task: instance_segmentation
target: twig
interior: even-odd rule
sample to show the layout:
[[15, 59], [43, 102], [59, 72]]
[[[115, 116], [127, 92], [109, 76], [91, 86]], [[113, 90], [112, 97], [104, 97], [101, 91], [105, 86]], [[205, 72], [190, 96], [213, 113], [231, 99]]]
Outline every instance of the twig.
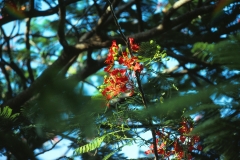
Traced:
[[15, 20], [14, 25], [10, 34], [9, 37], [12, 37], [12, 35], [16, 27], [16, 22]]
[[96, 89], [98, 89], [97, 86], [96, 86], [89, 82], [85, 80], [83, 80], [83, 82], [95, 88]]
[[31, 18], [27, 18], [26, 21], [26, 27], [25, 36], [25, 40], [26, 48], [28, 53], [26, 54], [28, 54], [27, 57], [28, 55], [27, 60], [27, 68], [29, 75], [29, 77], [32, 83], [34, 81], [34, 77], [33, 72], [31, 66], [31, 57], [30, 46], [31, 48], [30, 44], [29, 39], [30, 28]]
[[6, 97], [7, 99], [12, 97], [12, 92], [13, 94], [10, 80], [9, 75], [5, 67], [5, 64], [2, 62], [0, 62], [0, 67], [2, 71], [2, 72], [4, 75], [7, 82], [7, 87], [8, 89]]
[[178, 0], [180, 1], [175, 2], [172, 7], [166, 14], [164, 17], [164, 21], [169, 20], [170, 20], [171, 15], [172, 16], [175, 11], [176, 13], [176, 9], [177, 10], [184, 5], [191, 1], [192, 0]]
[[65, 50], [66, 48], [67, 46], [68, 48], [68, 44], [65, 38], [64, 27], [65, 27], [66, 11], [65, 5], [63, 1], [64, 0], [58, 0], [59, 6], [59, 16], [60, 18], [58, 28], [58, 36], [60, 44], [62, 45]]
[[[79, 40], [79, 42], [83, 42], [83, 41], [88, 39], [89, 38], [95, 33], [102, 27], [104, 23], [108, 18], [111, 13], [111, 9], [109, 10], [108, 6], [105, 11], [101, 16], [98, 21], [96, 26], [95, 27], [91, 29], [91, 31], [84, 34], [83, 34]], [[116, 0], [112, 3], [120, 3], [118, 2], [120, 1]]]
[[7, 53], [9, 57], [10, 61], [9, 66], [18, 74], [22, 81], [23, 87], [25, 90], [26, 88], [26, 84], [27, 80], [26, 78], [19, 67], [16, 65], [13, 59], [13, 57], [11, 51], [10, 41], [10, 37], [6, 35], [6, 34], [2, 27], [0, 27], [2, 33], [4, 37], [5, 42], [6, 40], [7, 46]]
[[53, 149], [59, 142], [63, 140], [63, 138], [62, 138], [57, 142], [52, 146], [52, 147], [48, 149], [43, 151], [43, 152], [38, 153], [34, 156], [36, 157], [42, 154], [44, 154], [44, 153], [49, 151]]
[[117, 18], [114, 12], [111, 2], [108, 0], [109, 5], [113, 18], [115, 23], [118, 28], [118, 30], [125, 43], [128, 44], [128, 41], [126, 37], [122, 31], [121, 27], [118, 22]]
[[143, 25], [142, 14], [141, 5], [141, 1], [137, 0], [135, 0], [135, 2], [137, 9], [138, 23], [138, 31], [140, 32], [144, 31]]

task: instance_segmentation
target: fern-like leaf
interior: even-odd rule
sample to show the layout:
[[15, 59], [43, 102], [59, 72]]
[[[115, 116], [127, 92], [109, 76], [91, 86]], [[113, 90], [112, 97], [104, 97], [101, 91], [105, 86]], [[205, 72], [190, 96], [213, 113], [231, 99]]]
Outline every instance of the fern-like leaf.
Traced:
[[20, 114], [18, 113], [12, 114], [12, 109], [7, 106], [1, 109], [0, 107], [0, 118], [3, 119], [8, 119], [12, 121], [16, 119], [16, 117]]
[[93, 141], [87, 144], [77, 148], [75, 151], [75, 154], [78, 154], [76, 155], [88, 152], [94, 150], [99, 147], [100, 147], [101, 143], [102, 143], [106, 136], [104, 135], [105, 136], [95, 138]]

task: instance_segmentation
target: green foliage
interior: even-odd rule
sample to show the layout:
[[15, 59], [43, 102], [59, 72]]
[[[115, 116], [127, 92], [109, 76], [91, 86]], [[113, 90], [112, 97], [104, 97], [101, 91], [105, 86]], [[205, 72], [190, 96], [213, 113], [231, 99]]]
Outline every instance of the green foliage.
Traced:
[[10, 127], [17, 119], [19, 115], [19, 113], [14, 113], [13, 115], [12, 110], [12, 109], [7, 106], [6, 106], [2, 108], [0, 108], [0, 120], [1, 122], [0, 127], [0, 131], [3, 130], [5, 130], [5, 127]]
[[94, 150], [98, 148], [98, 146], [99, 148], [101, 144], [106, 136], [105, 134], [104, 136], [98, 137], [93, 140], [89, 143], [80, 147], [79, 147], [75, 150], [75, 154], [80, 154]]
[[[113, 143], [113, 139], [117, 140], [115, 141], [121, 141], [125, 139], [128, 141], [130, 140], [131, 142], [131, 138], [127, 138], [123, 133], [123, 137], [121, 134], [122, 133], [129, 130], [130, 129], [126, 129], [122, 128], [121, 130], [117, 130], [113, 132], [106, 133], [103, 135], [99, 137], [94, 138], [91, 142], [79, 147], [75, 149], [74, 154], [77, 155], [92, 151], [99, 148], [103, 142], [107, 144], [103, 144], [106, 145]], [[115, 150], [106, 155], [103, 159], [107, 160], [108, 159], [112, 156], [124, 146], [129, 144], [129, 142], [124, 145], [123, 145]]]
[[[135, 84], [133, 96], [122, 94], [109, 101], [109, 107], [103, 96], [99, 95], [95, 86], [101, 84], [104, 76], [103, 63], [111, 41], [115, 40], [125, 48], [124, 43], [118, 33], [113, 17], [109, 11], [107, 1], [103, 0], [87, 1], [79, 1], [65, 0], [66, 6], [66, 18], [63, 32], [70, 47], [63, 48], [60, 44], [58, 39], [60, 14], [57, 1], [45, 0], [34, 0], [35, 11], [29, 12], [29, 5], [34, 1], [21, 0], [22, 1], [13, 0], [7, 1], [16, 3], [18, 12], [27, 17], [21, 20], [20, 14], [9, 14], [5, 7], [7, 0], [0, 3], [0, 11], [2, 15], [0, 19], [1, 28], [0, 39], [0, 93], [0, 153], [10, 159], [37, 159], [33, 152], [39, 150], [46, 151], [42, 144], [58, 135], [65, 139], [71, 140], [71, 147], [75, 150], [74, 157], [90, 160], [95, 159], [128, 159], [118, 152], [126, 145], [131, 145], [134, 141], [140, 145], [151, 145], [153, 136], [143, 140], [140, 134], [153, 129], [163, 129], [173, 136], [171, 142], [179, 136], [178, 130], [182, 117], [200, 117], [194, 124], [193, 134], [200, 135], [200, 143], [205, 150], [198, 152], [193, 151], [194, 157], [201, 159], [240, 159], [239, 146], [240, 140], [239, 117], [240, 83], [239, 74], [240, 44], [239, 25], [239, 2], [235, 0], [227, 1], [207, 0], [191, 0], [176, 10], [172, 8], [176, 2], [184, 2], [175, 0], [163, 1], [150, 0], [134, 1], [111, 1], [118, 21], [126, 37], [135, 37], [136, 44], [140, 44], [140, 50], [136, 54], [144, 68], [140, 75], [140, 85], [136, 83], [136, 76], [131, 70], [126, 74], [134, 76], [131, 80]], [[143, 94], [145, 96], [148, 110], [143, 103]], [[40, 7], [44, 3], [49, 6], [47, 10]], [[23, 11], [19, 10], [22, 6], [27, 8]], [[30, 23], [29, 29], [27, 23], [29, 19]], [[153, 121], [153, 127], [148, 121]], [[71, 137], [65, 133], [72, 133]], [[143, 92], [138, 88], [142, 86]]]
[[7, 106], [3, 108], [0, 108], [0, 117], [4, 119], [8, 119], [14, 121], [19, 115], [19, 113], [12, 114], [12, 109]]
[[156, 43], [157, 42], [152, 40], [149, 42], [142, 42], [140, 45], [140, 50], [138, 52], [139, 58], [140, 62], [143, 62], [145, 67], [148, 68], [150, 65], [151, 64], [155, 62], [162, 62], [162, 59], [166, 58], [167, 55], [165, 51], [161, 51], [161, 47]]
[[207, 61], [212, 64], [222, 65], [223, 66], [228, 68], [229, 69], [240, 69], [239, 65], [238, 64], [240, 57], [240, 56], [238, 53], [240, 49], [239, 42], [240, 44], [240, 36], [239, 34], [235, 36], [231, 36], [227, 39], [219, 42], [215, 44], [210, 44], [202, 42], [195, 43], [191, 51], [196, 56], [203, 61]]

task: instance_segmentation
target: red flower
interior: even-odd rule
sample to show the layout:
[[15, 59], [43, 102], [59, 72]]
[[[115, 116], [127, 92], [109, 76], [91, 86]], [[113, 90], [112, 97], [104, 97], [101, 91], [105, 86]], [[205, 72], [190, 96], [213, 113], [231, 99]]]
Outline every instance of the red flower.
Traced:
[[193, 136], [192, 138], [194, 141], [196, 143], [200, 141], [200, 137], [198, 136]]
[[165, 150], [160, 148], [157, 150], [158, 154], [165, 155]]
[[110, 48], [109, 52], [112, 54], [117, 54], [119, 48], [115, 40], [112, 41], [112, 46]]
[[135, 71], [140, 72], [143, 70], [143, 66], [138, 62], [138, 58], [134, 56], [130, 58], [127, 52], [123, 52], [121, 58], [120, 56], [118, 60], [119, 64], [122, 64], [126, 66], [130, 69]]
[[137, 52], [139, 49], [139, 45], [138, 45], [134, 43], [134, 39], [133, 38], [129, 38], [130, 46], [132, 50], [132, 51]]
[[188, 160], [191, 160], [193, 158], [191, 154], [188, 154]]
[[202, 146], [200, 145], [198, 145], [197, 148], [197, 150], [201, 151], [202, 150]]
[[113, 66], [113, 64], [109, 65], [108, 66], [104, 68], [104, 71], [109, 73]]
[[192, 129], [192, 125], [188, 123], [188, 122], [184, 120], [183, 122], [182, 120], [181, 124], [180, 122], [181, 126], [178, 130], [181, 134], [185, 133], [185, 134], [189, 133]]
[[191, 150], [195, 150], [195, 149], [193, 145], [191, 145], [188, 147], [188, 151], [191, 152], [193, 151]]
[[113, 64], [114, 63], [114, 59], [113, 54], [109, 53], [106, 60], [105, 61], [106, 64]]
[[144, 152], [146, 153], [144, 154], [148, 154], [147, 155], [152, 153], [152, 150], [148, 150]]
[[115, 39], [113, 42], [112, 40], [112, 45], [109, 50], [109, 52], [107, 56], [107, 58], [105, 62], [107, 64], [113, 64], [114, 62], [114, 57], [116, 57], [117, 56], [119, 47], [117, 45]]
[[[103, 90], [101, 92], [107, 99], [108, 100], [109, 100], [118, 95], [121, 93], [131, 92], [129, 93], [133, 94], [133, 89], [132, 85], [133, 86], [126, 75], [126, 70], [124, 69], [115, 69], [111, 71], [109, 70], [108, 69], [109, 77], [105, 78], [104, 81], [105, 86]], [[106, 69], [105, 67], [106, 71], [108, 68]]]
[[177, 155], [178, 158], [181, 159], [184, 157], [184, 152], [183, 151], [179, 151]]
[[165, 135], [161, 132], [159, 131], [156, 131], [156, 135], [157, 135], [160, 137]]
[[142, 65], [138, 62], [136, 62], [134, 67], [133, 70], [137, 72], [141, 72], [143, 69], [143, 65]]
[[[104, 69], [105, 72], [109, 73], [109, 77], [105, 78], [104, 79], [104, 84], [100, 91], [101, 92], [103, 96], [105, 96], [108, 101], [121, 93], [126, 93], [130, 96], [133, 95], [134, 91], [134, 86], [132, 81], [129, 81], [129, 77], [126, 74], [127, 70], [125, 69], [116, 69], [112, 70], [114, 65], [114, 61], [118, 59], [119, 64], [121, 64], [125, 66], [129, 69], [133, 70], [136, 72], [141, 72], [143, 68], [143, 66], [138, 62], [138, 58], [129, 54], [129, 52], [122, 52], [122, 55], [118, 55], [119, 48], [116, 42], [117, 41], [112, 41], [112, 44], [110, 48], [109, 47], [109, 52], [105, 61], [106, 64], [109, 64]], [[129, 38], [130, 44], [131, 49], [136, 52], [139, 48], [139, 47], [136, 43], [135, 45], [133, 38]]]
[[[160, 140], [156, 139], [157, 151], [157, 153], [165, 156], [165, 152], [166, 153], [164, 148], [166, 145], [163, 141], [159, 147], [158, 142]], [[145, 155], [146, 154], [154, 153], [154, 146], [152, 143], [150, 146], [150, 150], [145, 151]]]
[[177, 152], [181, 152], [183, 149], [178, 142], [179, 141], [175, 141], [173, 145], [175, 151]]
[[182, 143], [184, 143], [184, 142], [186, 138], [185, 136], [181, 135], [180, 138], [179, 138]]

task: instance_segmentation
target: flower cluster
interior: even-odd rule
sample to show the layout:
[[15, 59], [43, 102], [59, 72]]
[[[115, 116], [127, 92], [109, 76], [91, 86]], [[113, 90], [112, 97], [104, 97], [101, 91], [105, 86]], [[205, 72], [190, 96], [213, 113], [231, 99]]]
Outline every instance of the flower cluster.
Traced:
[[116, 96], [120, 93], [125, 93], [127, 92], [131, 94], [133, 93], [133, 86], [131, 82], [129, 80], [128, 76], [126, 76], [126, 69], [113, 69], [115, 70], [108, 71], [109, 75], [109, 77], [105, 77], [104, 79], [104, 83], [102, 93], [107, 99], [107, 100], [111, 100], [112, 98]]
[[[116, 41], [112, 41], [112, 44], [110, 48], [105, 62], [108, 66], [103, 70], [109, 74], [109, 76], [104, 76], [104, 84], [100, 86], [100, 92], [101, 92], [103, 96], [105, 96], [107, 100], [110, 100], [115, 97], [121, 93], [127, 93], [131, 96], [133, 93], [134, 86], [132, 81], [128, 80], [130, 79], [127, 70], [131, 70], [136, 72], [140, 72], [143, 70], [143, 66], [139, 63], [139, 61], [137, 57], [132, 55], [128, 49], [125, 51], [120, 52], [121, 48], [117, 45]], [[137, 52], [139, 49], [139, 45], [135, 44], [133, 38], [129, 38], [129, 40], [130, 48], [132, 52]], [[120, 65], [126, 66], [126, 69], [115, 69], [113, 68], [115, 60], [116, 62], [117, 60]]]
[[[199, 145], [200, 137], [198, 136], [190, 136], [186, 134], [188, 134], [192, 131], [193, 127], [193, 122], [186, 119], [183, 119], [178, 130], [178, 134], [180, 134], [175, 140], [170, 139], [173, 135], [171, 137], [170, 133], [165, 131], [164, 128], [160, 131], [156, 131], [156, 142], [158, 154], [167, 159], [169, 156], [173, 156], [179, 160], [183, 159], [187, 159], [191, 160], [192, 158], [191, 152], [196, 151], [201, 151], [203, 146]], [[145, 151], [145, 154], [149, 154], [154, 153], [154, 148], [153, 144], [150, 146], [150, 150]]]

